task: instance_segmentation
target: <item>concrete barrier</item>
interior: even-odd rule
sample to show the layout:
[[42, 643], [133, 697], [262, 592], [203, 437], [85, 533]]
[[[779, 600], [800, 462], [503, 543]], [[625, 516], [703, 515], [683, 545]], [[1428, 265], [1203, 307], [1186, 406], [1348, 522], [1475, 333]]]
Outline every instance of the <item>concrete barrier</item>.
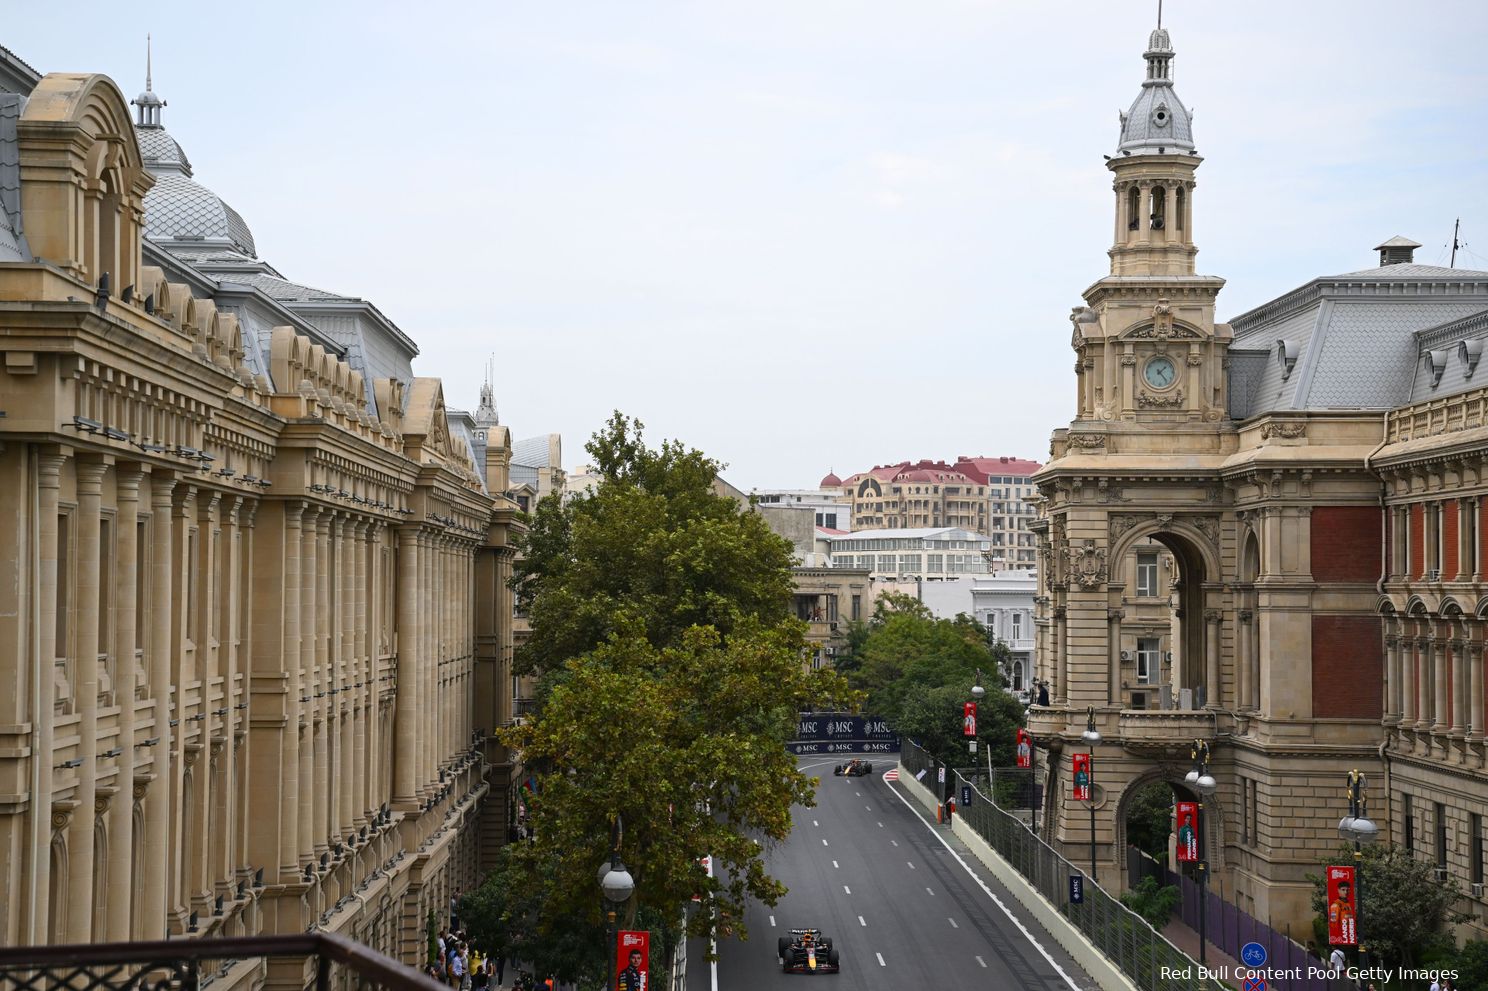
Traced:
[[[958, 815], [953, 818], [952, 829], [976, 859], [981, 862], [1027, 914], [1039, 923], [1050, 935], [1104, 991], [1138, 991], [1136, 985], [1053, 905], [1041, 896], [1033, 886]], [[941, 806], [933, 790], [918, 780], [901, 764], [899, 768], [899, 781], [909, 795], [932, 813]]]

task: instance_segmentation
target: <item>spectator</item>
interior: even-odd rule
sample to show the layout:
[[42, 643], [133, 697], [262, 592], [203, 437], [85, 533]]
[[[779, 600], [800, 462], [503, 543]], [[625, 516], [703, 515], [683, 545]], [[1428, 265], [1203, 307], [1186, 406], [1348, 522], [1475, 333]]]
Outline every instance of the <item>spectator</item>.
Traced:
[[[1346, 966], [1346, 959], [1342, 949], [1338, 947], [1334, 947], [1330, 956], [1329, 966], [1331, 970], [1342, 973]], [[1440, 991], [1439, 988], [1434, 991]]]
[[1037, 704], [1041, 706], [1048, 706], [1050, 702], [1049, 688], [1047, 682], [1041, 682], [1038, 689]]

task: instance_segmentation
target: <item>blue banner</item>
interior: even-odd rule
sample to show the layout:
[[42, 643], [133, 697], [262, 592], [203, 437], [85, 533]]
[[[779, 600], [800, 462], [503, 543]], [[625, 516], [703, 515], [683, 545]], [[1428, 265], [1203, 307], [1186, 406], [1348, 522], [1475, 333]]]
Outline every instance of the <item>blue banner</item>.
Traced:
[[900, 749], [900, 737], [882, 718], [842, 713], [821, 713], [813, 712], [800, 715], [795, 739], [788, 745], [788, 749], [797, 754], [838, 753], [897, 753]]

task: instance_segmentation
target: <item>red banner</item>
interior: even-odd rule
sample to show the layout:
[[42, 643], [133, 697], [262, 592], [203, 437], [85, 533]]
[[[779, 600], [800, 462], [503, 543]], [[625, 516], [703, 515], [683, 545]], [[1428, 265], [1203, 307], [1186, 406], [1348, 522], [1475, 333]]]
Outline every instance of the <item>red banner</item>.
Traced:
[[649, 980], [649, 931], [632, 931], [620, 930], [617, 939], [617, 991], [647, 991]]
[[1021, 768], [1032, 768], [1032, 756], [1031, 737], [1026, 729], [1018, 728], [1016, 735], [1016, 767]]
[[964, 737], [975, 737], [977, 734], [977, 728], [976, 724], [977, 716], [977, 704], [974, 702], [965, 702], [964, 707], [963, 730]]
[[1328, 866], [1326, 878], [1327, 889], [1329, 945], [1356, 945], [1356, 917], [1357, 907], [1355, 889], [1356, 885], [1355, 870], [1352, 866]]
[[1091, 755], [1087, 753], [1077, 753], [1072, 755], [1073, 778], [1074, 792], [1073, 798], [1077, 801], [1087, 801], [1092, 800], [1091, 782]]
[[1178, 862], [1195, 862], [1199, 861], [1198, 844], [1198, 831], [1199, 825], [1198, 802], [1176, 802], [1176, 829], [1177, 833], [1176, 858]]

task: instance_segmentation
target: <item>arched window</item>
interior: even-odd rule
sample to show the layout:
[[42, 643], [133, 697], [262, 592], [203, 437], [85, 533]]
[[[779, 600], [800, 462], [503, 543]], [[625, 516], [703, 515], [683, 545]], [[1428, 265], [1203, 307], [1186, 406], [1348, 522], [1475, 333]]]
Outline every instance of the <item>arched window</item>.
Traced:
[[1166, 189], [1161, 186], [1155, 186], [1152, 191], [1152, 210], [1150, 218], [1150, 230], [1161, 230], [1165, 227], [1166, 205]]
[[68, 865], [66, 845], [63, 835], [60, 831], [54, 837], [50, 848], [49, 869], [49, 902], [50, 914], [48, 930], [49, 942], [55, 944], [67, 942], [68, 894]]
[[1187, 206], [1187, 199], [1186, 190], [1183, 186], [1179, 186], [1175, 191], [1175, 225], [1177, 230], [1181, 231], [1185, 230], [1185, 222]]
[[1138, 188], [1134, 185], [1129, 187], [1127, 200], [1128, 230], [1139, 230], [1140, 202], [1140, 193]]
[[1023, 690], [1024, 670], [1023, 662], [1020, 660], [1014, 662], [1012, 669], [1012, 690], [1019, 691]]

